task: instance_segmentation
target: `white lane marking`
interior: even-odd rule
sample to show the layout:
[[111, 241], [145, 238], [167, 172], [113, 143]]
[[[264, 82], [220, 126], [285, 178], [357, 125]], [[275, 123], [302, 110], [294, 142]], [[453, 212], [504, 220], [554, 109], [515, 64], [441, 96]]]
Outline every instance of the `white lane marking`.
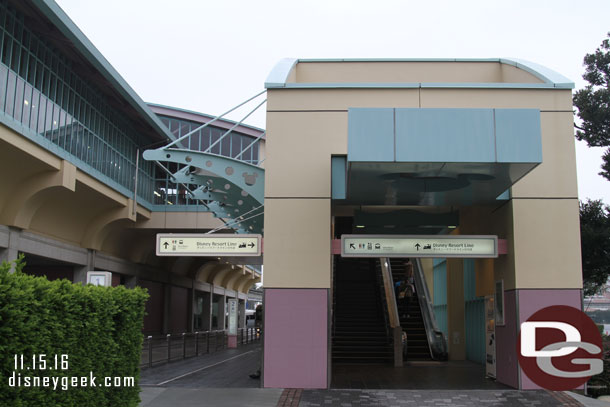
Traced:
[[254, 352], [254, 350], [252, 350], [241, 354], [222, 361], [216, 363], [211, 365], [206, 366], [201, 368], [184, 374], [156, 384], [156, 386], [160, 386], [165, 384], [176, 380], [187, 376], [198, 372], [218, 365], [226, 362], [240, 357], [250, 353]]

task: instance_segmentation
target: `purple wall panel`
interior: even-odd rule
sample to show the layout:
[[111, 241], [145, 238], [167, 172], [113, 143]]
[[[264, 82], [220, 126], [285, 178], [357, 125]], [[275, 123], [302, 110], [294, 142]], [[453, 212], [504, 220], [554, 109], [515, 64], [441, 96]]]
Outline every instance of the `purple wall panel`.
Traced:
[[275, 388], [327, 388], [328, 367], [328, 289], [265, 289], [264, 330], [264, 386]]
[[[531, 289], [529, 290], [519, 290], [519, 315], [520, 323], [525, 321], [538, 310], [553, 305], [564, 305], [573, 307], [578, 309], [582, 309], [581, 304], [581, 289], [539, 289], [537, 290]], [[525, 390], [534, 389], [540, 389], [540, 387], [534, 383], [519, 369], [521, 377], [521, 388]]]
[[505, 301], [504, 308], [505, 326], [496, 326], [496, 371], [497, 381], [515, 388], [519, 388], [518, 369], [518, 362], [516, 350], [517, 336], [516, 293], [513, 289], [512, 291], [505, 291], [504, 295]]

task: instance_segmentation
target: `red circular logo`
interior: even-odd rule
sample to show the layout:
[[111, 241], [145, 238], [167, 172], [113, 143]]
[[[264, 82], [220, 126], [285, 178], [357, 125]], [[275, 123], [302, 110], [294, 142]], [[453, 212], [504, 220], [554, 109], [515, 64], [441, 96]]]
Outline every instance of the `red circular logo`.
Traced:
[[533, 314], [526, 322], [521, 324], [517, 345], [517, 352], [520, 365], [526, 375], [535, 383], [541, 387], [556, 391], [573, 389], [585, 383], [592, 376], [601, 372], [603, 368], [602, 338], [596, 325], [584, 312], [572, 307], [559, 305], [544, 308]]

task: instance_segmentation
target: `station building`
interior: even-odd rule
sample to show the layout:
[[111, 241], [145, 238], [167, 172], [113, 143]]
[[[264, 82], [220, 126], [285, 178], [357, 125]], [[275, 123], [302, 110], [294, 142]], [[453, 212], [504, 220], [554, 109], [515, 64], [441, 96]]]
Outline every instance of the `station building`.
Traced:
[[[243, 325], [248, 291], [260, 280], [264, 263], [263, 387], [328, 388], [338, 365], [357, 362], [396, 364], [396, 338], [387, 326], [398, 309], [386, 279], [390, 268], [402, 271], [407, 259], [342, 258], [339, 239], [346, 235], [491, 235], [499, 238], [499, 255], [491, 258], [413, 258], [417, 291], [416, 311], [425, 327], [422, 344], [408, 347], [436, 357], [486, 364], [488, 322], [485, 298], [494, 298], [495, 375], [498, 382], [520, 389], [537, 388], [519, 368], [516, 352], [519, 324], [545, 305], [581, 306], [582, 291], [577, 190], [570, 80], [541, 66], [513, 59], [429, 60], [281, 60], [266, 80], [267, 132], [241, 123], [166, 106], [146, 105], [52, 0], [0, 1], [0, 212], [0, 257], [9, 261], [24, 253], [27, 273], [85, 283], [87, 270], [112, 271], [113, 285], [142, 286], [150, 291], [144, 333], [174, 333], [225, 328], [226, 298], [239, 298]], [[264, 259], [155, 256], [156, 233], [212, 232], [264, 234]], [[358, 336], [358, 330], [381, 332], [376, 340]], [[434, 354], [431, 332], [442, 346]]]
[[[348, 354], [365, 354], [364, 342], [372, 340], [362, 333], [374, 328], [363, 324], [365, 309], [356, 308], [362, 317], [355, 320], [342, 304], [359, 307], [350, 291], [364, 297], [356, 277], [361, 269], [375, 270], [375, 263], [350, 262], [338, 255], [334, 241], [345, 234], [400, 235], [429, 234], [495, 235], [505, 244], [499, 257], [488, 259], [439, 259], [421, 263], [439, 329], [443, 331], [449, 360], [471, 360], [485, 363], [485, 296], [493, 295], [496, 300], [495, 336], [497, 381], [518, 389], [537, 388], [518, 366], [516, 346], [520, 324], [539, 309], [551, 305], [568, 305], [581, 309], [582, 292], [579, 225], [571, 91], [573, 84], [561, 75], [534, 64], [509, 59], [453, 60], [405, 60], [282, 60], [267, 78], [267, 147], [265, 198], [265, 321], [264, 386], [269, 387], [327, 387], [331, 383], [333, 367]], [[375, 292], [375, 279], [364, 282]], [[381, 300], [370, 297], [369, 309]]]
[[[228, 298], [239, 298], [243, 325], [248, 290], [261, 280], [260, 265], [248, 266], [230, 259], [216, 258], [156, 258], [155, 253], [155, 235], [159, 232], [204, 232], [216, 229], [233, 232], [218, 216], [225, 214], [219, 204], [211, 210], [212, 199], [200, 200], [187, 193], [188, 186], [171, 181], [172, 176], [160, 167], [140, 157], [145, 150], [166, 144], [194, 130], [192, 135], [180, 142], [180, 148], [204, 151], [234, 126], [232, 133], [209, 150], [217, 160], [231, 160], [242, 152], [238, 162], [255, 167], [264, 159], [264, 132], [260, 129], [220, 119], [202, 129], [197, 129], [214, 118], [207, 115], [156, 105], [146, 105], [53, 1], [4, 1], [0, 1], [0, 56], [0, 255], [3, 260], [15, 260], [20, 252], [25, 255], [27, 273], [84, 283], [87, 271], [101, 270], [112, 272], [113, 285], [140, 286], [147, 288], [150, 294], [144, 326], [145, 334], [176, 333], [197, 330], [225, 329], [225, 305]], [[176, 163], [167, 163], [165, 168], [172, 173], [181, 170]]]

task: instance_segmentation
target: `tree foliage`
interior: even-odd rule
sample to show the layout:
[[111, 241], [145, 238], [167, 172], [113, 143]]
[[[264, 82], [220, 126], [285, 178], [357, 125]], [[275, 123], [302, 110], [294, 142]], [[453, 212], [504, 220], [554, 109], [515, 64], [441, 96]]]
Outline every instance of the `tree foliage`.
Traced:
[[584, 291], [585, 295], [592, 295], [600, 291], [610, 275], [610, 207], [603, 204], [601, 200], [589, 200], [580, 203], [580, 218], [581, 238], [583, 281]]
[[[589, 84], [583, 89], [579, 90], [574, 94], [573, 103], [578, 110], [577, 115], [582, 120], [581, 124], [577, 125], [576, 138], [587, 142], [590, 147], [610, 147], [610, 31], [607, 39], [605, 39], [593, 54], [587, 54], [584, 58], [585, 73], [583, 77]], [[610, 148], [604, 152], [601, 175], [610, 181]]]

